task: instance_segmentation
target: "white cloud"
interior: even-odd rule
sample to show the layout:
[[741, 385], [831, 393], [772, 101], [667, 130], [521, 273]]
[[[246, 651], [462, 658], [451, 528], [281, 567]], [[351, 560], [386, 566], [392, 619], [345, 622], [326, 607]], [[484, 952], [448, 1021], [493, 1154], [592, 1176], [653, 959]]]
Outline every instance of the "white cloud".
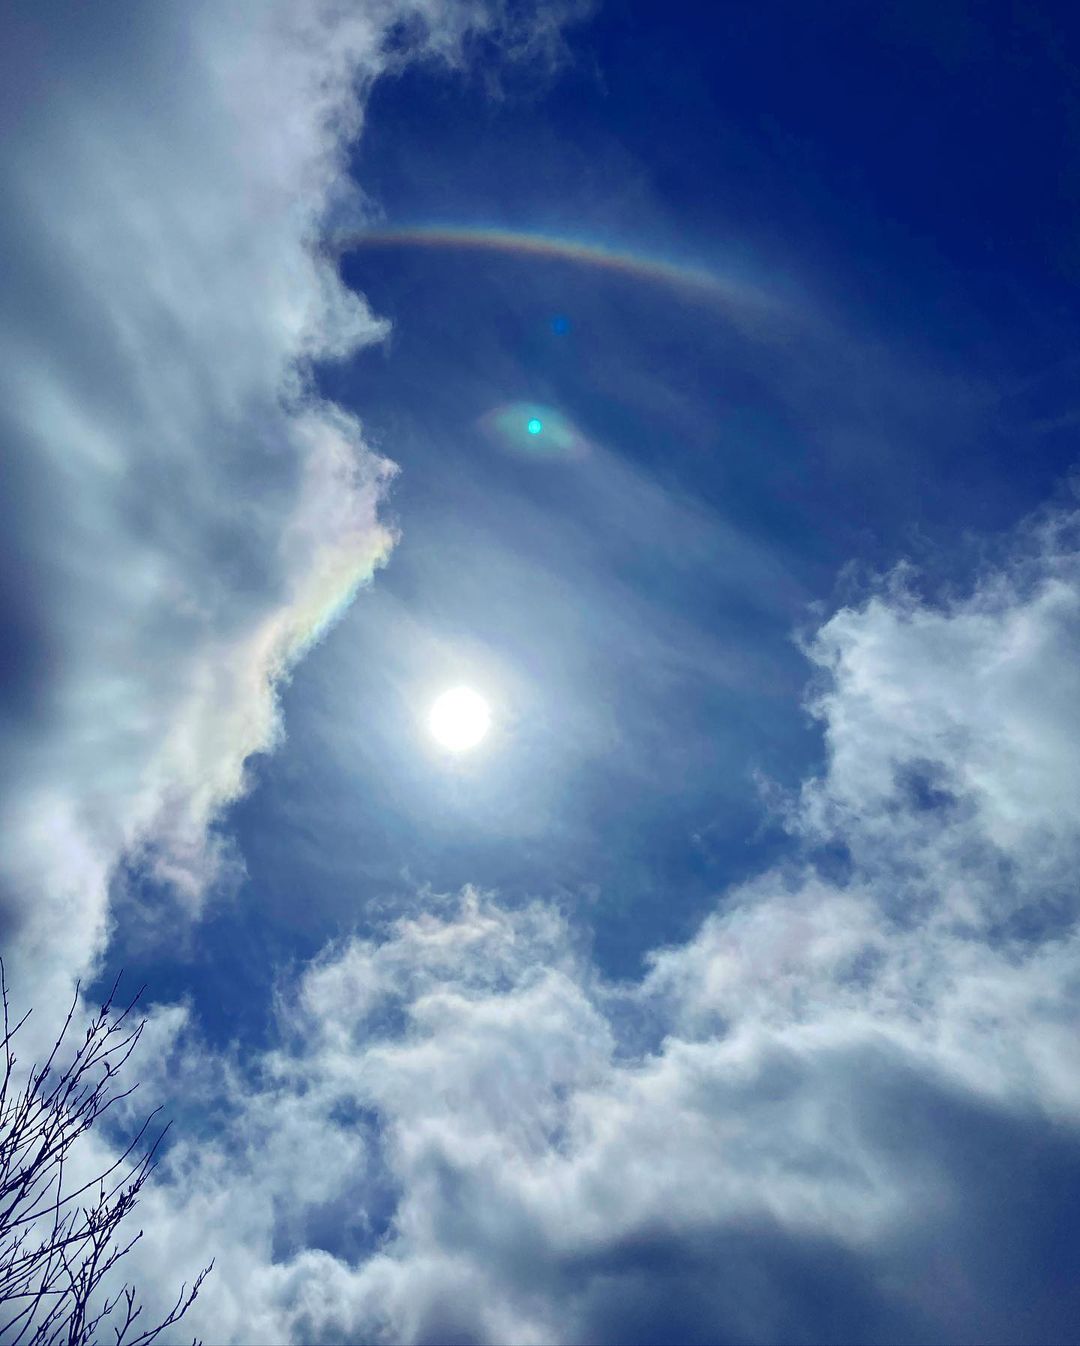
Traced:
[[3, 517], [10, 608], [22, 617], [17, 712], [5, 727], [0, 883], [21, 993], [44, 1004], [62, 1002], [69, 979], [91, 968], [108, 933], [110, 885], [122, 860], [148, 870], [192, 909], [241, 862], [212, 828], [223, 806], [243, 792], [246, 758], [273, 745], [281, 731], [274, 689], [290, 666], [387, 556], [394, 538], [378, 514], [392, 468], [365, 445], [360, 423], [315, 394], [309, 364], [379, 339], [385, 328], [316, 247], [324, 216], [363, 218], [363, 203], [345, 172], [344, 152], [359, 130], [364, 96], [381, 69], [417, 54], [457, 60], [469, 30], [483, 29], [542, 63], [556, 57], [566, 5], [530, 13], [518, 6], [415, 0], [251, 4], [214, 2], [106, 12], [43, 6], [21, 16], [5, 37], [5, 186], [5, 325], [0, 337], [0, 431], [8, 464]]
[[842, 610], [821, 629], [809, 652], [830, 678], [814, 707], [827, 726], [830, 768], [824, 791], [812, 786], [808, 802], [818, 810], [817, 825], [862, 833], [900, 791], [902, 770], [915, 771], [932, 790], [954, 796], [975, 811], [970, 824], [990, 843], [1009, 853], [1075, 836], [1080, 820], [1080, 763], [1073, 748], [1080, 731], [1080, 670], [1075, 659], [1080, 621], [1080, 563], [1077, 558], [1075, 519], [1065, 514], [1034, 523], [1008, 564], [984, 578], [971, 595], [929, 608], [907, 590], [902, 570], [884, 592], [857, 611]]

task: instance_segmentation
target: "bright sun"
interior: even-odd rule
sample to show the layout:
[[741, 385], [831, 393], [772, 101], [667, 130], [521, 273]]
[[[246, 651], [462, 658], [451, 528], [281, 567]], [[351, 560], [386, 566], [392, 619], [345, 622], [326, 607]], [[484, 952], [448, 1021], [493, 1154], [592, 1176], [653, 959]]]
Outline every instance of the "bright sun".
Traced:
[[433, 703], [429, 717], [429, 727], [434, 737], [445, 747], [453, 751], [465, 751], [477, 745], [489, 730], [491, 717], [489, 706], [483, 697], [468, 687], [457, 687], [443, 693]]

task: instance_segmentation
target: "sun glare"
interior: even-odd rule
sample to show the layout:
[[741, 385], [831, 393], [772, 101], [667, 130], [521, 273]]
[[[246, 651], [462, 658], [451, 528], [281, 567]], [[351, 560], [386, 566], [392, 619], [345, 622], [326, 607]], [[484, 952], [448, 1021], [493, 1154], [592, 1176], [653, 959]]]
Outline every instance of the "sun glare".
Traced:
[[443, 693], [433, 703], [429, 716], [429, 727], [434, 737], [442, 746], [453, 751], [466, 751], [476, 746], [488, 732], [491, 718], [489, 705], [483, 697], [469, 687], [457, 687]]

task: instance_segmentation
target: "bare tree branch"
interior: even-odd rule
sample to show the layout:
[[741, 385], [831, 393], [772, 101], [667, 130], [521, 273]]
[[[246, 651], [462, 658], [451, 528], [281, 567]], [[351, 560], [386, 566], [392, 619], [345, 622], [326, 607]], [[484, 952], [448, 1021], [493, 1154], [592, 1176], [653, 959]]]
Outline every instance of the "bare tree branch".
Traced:
[[[30, 1011], [12, 1024], [5, 970], [0, 958], [0, 996], [3, 1020], [0, 1048], [0, 1339], [15, 1346], [93, 1346], [102, 1330], [110, 1331], [115, 1346], [146, 1346], [185, 1316], [214, 1264], [204, 1267], [190, 1287], [182, 1285], [172, 1309], [160, 1323], [140, 1331], [136, 1323], [143, 1311], [132, 1285], [115, 1286], [117, 1265], [142, 1237], [142, 1230], [124, 1241], [120, 1227], [136, 1206], [143, 1187], [156, 1167], [158, 1151], [168, 1126], [146, 1145], [149, 1129], [159, 1109], [152, 1111], [115, 1159], [92, 1178], [72, 1188], [64, 1184], [74, 1145], [117, 1103], [129, 1097], [138, 1085], [119, 1091], [116, 1080], [140, 1040], [146, 1020], [135, 1021], [133, 1013], [142, 989], [120, 1010], [114, 1009], [119, 976], [68, 1059], [70, 1031], [79, 1002], [79, 986], [45, 1063], [31, 1067], [20, 1089], [13, 1044]], [[92, 1191], [94, 1196], [86, 1204], [79, 1200]]]

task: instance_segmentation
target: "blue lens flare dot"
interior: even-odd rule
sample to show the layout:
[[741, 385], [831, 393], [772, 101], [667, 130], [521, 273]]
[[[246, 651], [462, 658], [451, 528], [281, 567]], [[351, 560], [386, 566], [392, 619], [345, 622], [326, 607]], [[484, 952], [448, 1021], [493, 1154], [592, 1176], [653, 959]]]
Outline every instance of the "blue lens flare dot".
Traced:
[[543, 428], [542, 422], [538, 418], [534, 417], [528, 420], [526, 428], [530, 435], [539, 435]]
[[551, 319], [551, 327], [553, 332], [558, 335], [562, 335], [568, 332], [570, 324], [568, 318], [563, 315], [558, 315]]

